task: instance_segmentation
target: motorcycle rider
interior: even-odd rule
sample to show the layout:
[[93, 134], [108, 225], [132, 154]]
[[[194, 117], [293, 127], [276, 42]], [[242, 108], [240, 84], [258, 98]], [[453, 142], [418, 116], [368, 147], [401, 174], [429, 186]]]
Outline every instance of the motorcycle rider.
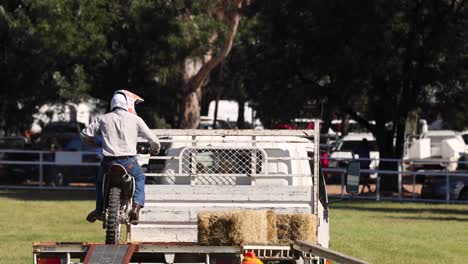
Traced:
[[131, 224], [138, 224], [140, 209], [144, 206], [145, 196], [144, 190], [145, 176], [135, 157], [138, 135], [149, 141], [151, 148], [150, 153], [154, 155], [158, 153], [160, 148], [160, 144], [156, 136], [151, 131], [143, 120], [137, 116], [134, 107], [134, 103], [143, 102], [142, 98], [126, 90], [119, 90], [114, 93], [111, 102], [111, 112], [103, 115], [98, 118], [81, 131], [80, 136], [83, 142], [89, 145], [96, 145], [95, 141], [98, 137], [102, 136], [103, 157], [96, 181], [96, 209], [88, 214], [86, 220], [90, 222], [94, 222], [103, 218], [103, 198], [102, 187], [104, 174], [113, 163], [121, 164], [135, 179], [135, 190], [133, 198], [133, 205], [129, 215]]

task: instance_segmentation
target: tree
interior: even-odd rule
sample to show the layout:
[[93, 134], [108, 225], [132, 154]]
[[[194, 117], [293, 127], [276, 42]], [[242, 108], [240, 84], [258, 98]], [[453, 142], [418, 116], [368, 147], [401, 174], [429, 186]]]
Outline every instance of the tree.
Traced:
[[[187, 58], [182, 68], [183, 84], [183, 100], [181, 112], [180, 128], [197, 128], [199, 124], [200, 108], [200, 103], [202, 92], [202, 87], [206, 81], [211, 71], [223, 61], [229, 53], [237, 31], [240, 18], [239, 10], [242, 5], [242, 0], [233, 0], [229, 1], [222, 1], [208, 8], [213, 10], [213, 15], [225, 28], [225, 33], [223, 37], [222, 31], [214, 31], [209, 38], [209, 46], [206, 52], [201, 57], [194, 57]], [[187, 22], [196, 26], [196, 20], [188, 15]]]
[[[285, 1], [278, 2], [266, 1], [260, 2], [258, 37], [257, 72], [261, 73], [258, 89], [254, 93], [264, 114], [273, 114], [280, 118], [290, 118], [291, 114], [298, 114], [308, 101], [326, 98], [327, 106], [349, 115], [369, 129], [377, 138], [381, 158], [401, 158], [403, 153], [405, 125], [409, 113], [438, 96], [440, 103], [449, 102], [443, 95], [456, 93], [461, 94], [466, 90], [466, 41], [467, 21], [465, 1], [430, 0], [401, 1], [337, 1], [315, 2]], [[381, 176], [383, 190], [396, 190], [396, 177]], [[397, 164], [381, 163], [381, 169], [395, 169]], [[369, 121], [375, 119], [375, 125]]]
[[32, 115], [36, 110], [36, 105], [47, 100], [49, 97], [53, 96], [53, 92], [49, 90], [42, 90], [51, 82], [49, 66], [53, 61], [52, 57], [46, 55], [48, 51], [44, 49], [42, 40], [37, 37], [34, 23], [29, 16], [31, 11], [30, 6], [26, 5], [21, 5], [15, 1], [6, 1], [0, 7], [0, 23], [1, 31], [0, 40], [1, 44], [0, 67], [0, 128], [7, 134], [15, 134], [22, 133], [32, 123]]

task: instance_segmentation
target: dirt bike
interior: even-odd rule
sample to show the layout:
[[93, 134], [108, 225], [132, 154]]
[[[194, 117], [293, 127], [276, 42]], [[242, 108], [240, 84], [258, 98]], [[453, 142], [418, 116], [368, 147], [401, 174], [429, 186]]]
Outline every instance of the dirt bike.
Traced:
[[135, 181], [133, 176], [128, 173], [124, 166], [116, 163], [111, 165], [104, 177], [103, 181], [104, 207], [105, 208], [104, 212], [103, 227], [106, 231], [106, 237], [105, 244], [118, 244], [121, 239], [121, 229], [122, 225], [127, 225], [127, 234], [128, 234], [130, 222], [129, 214], [132, 208], [132, 198], [135, 191]]

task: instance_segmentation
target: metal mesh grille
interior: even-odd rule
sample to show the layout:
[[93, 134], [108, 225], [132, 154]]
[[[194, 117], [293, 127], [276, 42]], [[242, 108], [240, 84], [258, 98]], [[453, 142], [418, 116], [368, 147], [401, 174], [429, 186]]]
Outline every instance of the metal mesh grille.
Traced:
[[[243, 175], [261, 174], [262, 170], [262, 166], [265, 161], [265, 156], [263, 152], [255, 148], [240, 149], [238, 148], [227, 149], [207, 148], [186, 148], [182, 154], [182, 173], [188, 173], [193, 175], [202, 174], [213, 174], [213, 176], [196, 176], [196, 184], [211, 184], [236, 185], [236, 177]], [[230, 173], [234, 176], [229, 176]]]

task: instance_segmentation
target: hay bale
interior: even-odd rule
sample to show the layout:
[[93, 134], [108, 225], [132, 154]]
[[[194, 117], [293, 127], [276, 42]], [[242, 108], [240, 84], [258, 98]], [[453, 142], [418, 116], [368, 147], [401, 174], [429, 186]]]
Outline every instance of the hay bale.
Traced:
[[277, 238], [278, 243], [282, 244], [286, 244], [290, 243], [290, 226], [289, 222], [290, 218], [288, 215], [282, 214], [280, 215], [276, 215]]
[[278, 242], [278, 231], [276, 221], [277, 223], [276, 214], [272, 210], [268, 210], [266, 214], [267, 218], [267, 239], [270, 244], [277, 244]]
[[198, 242], [203, 245], [205, 245], [209, 244], [209, 239], [208, 241], [209, 236], [210, 226], [210, 221], [214, 221], [212, 219], [213, 216], [208, 214], [199, 214], [198, 217]]
[[212, 212], [198, 213], [198, 242], [203, 245], [228, 245], [251, 244], [268, 244], [268, 224], [266, 211], [261, 211], [248, 210], [244, 211]]
[[317, 217], [312, 214], [277, 214], [272, 211], [238, 210], [240, 211], [218, 212], [206, 212], [198, 214], [198, 243], [202, 245], [229, 245], [252, 244], [289, 244], [296, 240], [302, 240], [312, 242], [316, 242]]
[[312, 242], [317, 242], [316, 234], [317, 222], [317, 217], [312, 214], [281, 214], [276, 216], [276, 222], [278, 239], [278, 243], [283, 244], [288, 244], [296, 240], [302, 240]]

